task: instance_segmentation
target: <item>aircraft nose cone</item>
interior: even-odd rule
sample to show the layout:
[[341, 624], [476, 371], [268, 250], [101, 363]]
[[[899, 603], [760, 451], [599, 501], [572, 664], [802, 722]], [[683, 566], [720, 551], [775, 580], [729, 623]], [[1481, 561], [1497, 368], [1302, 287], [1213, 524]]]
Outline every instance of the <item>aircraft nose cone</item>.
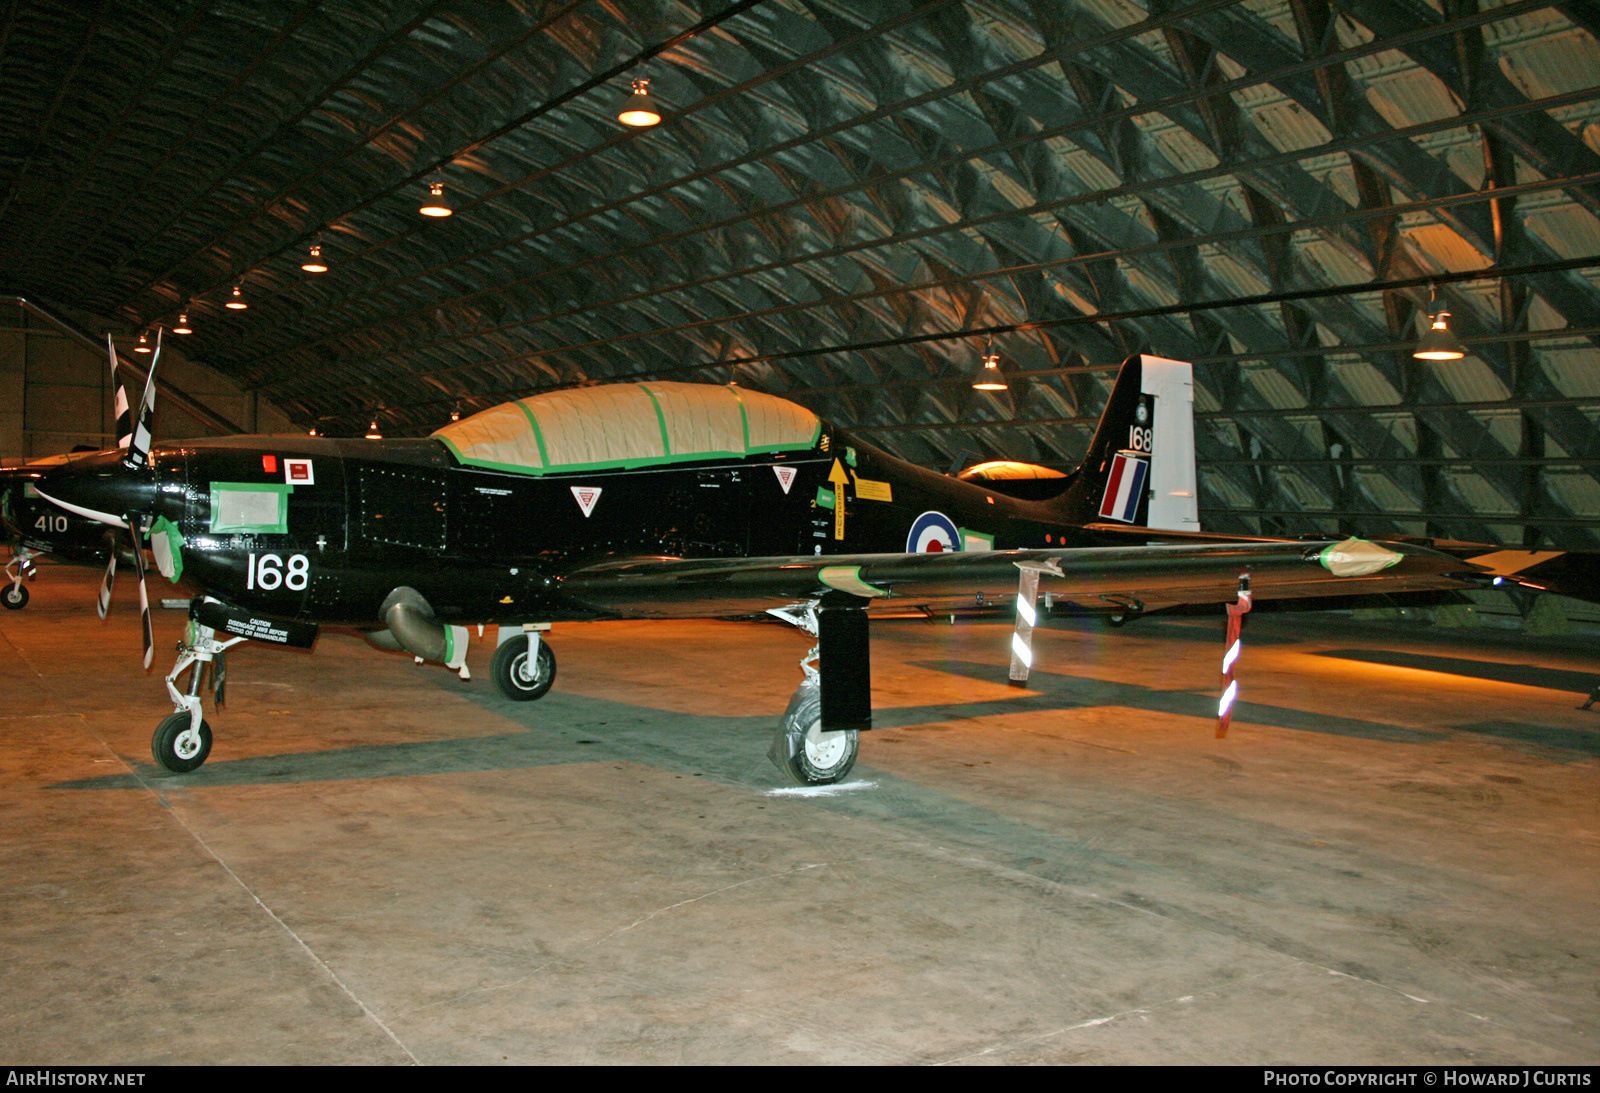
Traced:
[[126, 526], [125, 516], [129, 513], [151, 513], [156, 511], [158, 484], [154, 475], [148, 471], [135, 471], [123, 465], [121, 451], [107, 451], [73, 460], [49, 471], [37, 481], [35, 488], [39, 494], [60, 507], [81, 516], [116, 526]]

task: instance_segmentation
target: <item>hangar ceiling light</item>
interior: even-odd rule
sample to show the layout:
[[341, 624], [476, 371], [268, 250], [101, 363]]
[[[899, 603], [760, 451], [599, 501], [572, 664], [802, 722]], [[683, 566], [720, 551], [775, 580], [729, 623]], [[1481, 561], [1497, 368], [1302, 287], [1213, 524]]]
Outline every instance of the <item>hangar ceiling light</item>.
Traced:
[[1007, 390], [1008, 386], [999, 367], [1000, 355], [993, 349], [992, 340], [987, 346], [971, 386], [976, 390], [989, 391]]
[[453, 214], [453, 210], [448, 203], [443, 194], [443, 183], [436, 181], [429, 184], [429, 196], [419, 208], [419, 213], [425, 216], [437, 218], [449, 217]]
[[1440, 310], [1433, 315], [1429, 329], [1423, 336], [1413, 354], [1416, 359], [1435, 361], [1456, 360], [1464, 358], [1466, 354], [1461, 344], [1449, 328], [1448, 321], [1451, 314], [1445, 310]]
[[632, 84], [632, 93], [617, 116], [620, 123], [635, 128], [646, 128], [658, 124], [662, 119], [648, 92], [649, 79], [633, 79]]

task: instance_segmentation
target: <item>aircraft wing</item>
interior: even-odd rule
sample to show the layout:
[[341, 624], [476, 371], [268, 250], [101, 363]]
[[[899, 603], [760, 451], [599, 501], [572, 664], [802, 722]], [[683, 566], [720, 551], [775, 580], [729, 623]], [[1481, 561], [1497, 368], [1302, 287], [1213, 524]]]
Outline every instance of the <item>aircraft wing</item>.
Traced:
[[700, 559], [650, 558], [612, 560], [568, 573], [561, 581], [561, 595], [586, 607], [631, 618], [687, 618], [751, 613], [839, 590], [886, 604], [913, 605], [993, 602], [1016, 593], [1020, 567], [1040, 570], [1039, 592], [1083, 603], [1136, 601], [1148, 607], [1234, 600], [1242, 574], [1250, 575], [1252, 593], [1259, 599], [1321, 597], [1474, 587], [1477, 566], [1417, 545], [1353, 540], [1143, 544], [1129, 546], [969, 552]]

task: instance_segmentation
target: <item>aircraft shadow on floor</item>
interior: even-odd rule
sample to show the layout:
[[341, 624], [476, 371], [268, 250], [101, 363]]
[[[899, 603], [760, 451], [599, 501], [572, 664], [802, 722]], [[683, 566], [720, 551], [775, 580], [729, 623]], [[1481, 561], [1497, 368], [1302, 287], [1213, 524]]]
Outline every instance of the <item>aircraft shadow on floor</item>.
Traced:
[[[1115, 706], [1200, 718], [1213, 723], [1217, 716], [1218, 693], [1159, 689], [1145, 686], [1079, 677], [1034, 668], [1027, 689], [1040, 693], [1004, 703], [1008, 711], [1066, 709]], [[1234, 705], [1233, 723], [1244, 723], [1397, 743], [1430, 743], [1446, 739], [1446, 733], [1383, 722], [1345, 717], [1241, 700]], [[1006, 682], [1006, 669], [974, 662], [933, 661], [914, 665], [991, 682]], [[949, 720], [986, 715], [974, 709], [985, 704], [959, 707]]]
[[[169, 775], [143, 757], [126, 757], [140, 772], [55, 783], [58, 789], [123, 789], [167, 783], [197, 788], [230, 785], [259, 785], [484, 771], [603, 761], [629, 761], [766, 790], [783, 782], [763, 756], [779, 713], [734, 717], [668, 711], [606, 699], [554, 692], [536, 704], [511, 703], [485, 688], [467, 688], [456, 693], [495, 714], [526, 726], [525, 731], [461, 738], [371, 745], [213, 761], [186, 775]], [[885, 730], [1011, 714], [1116, 705], [1212, 720], [1216, 714], [1216, 695], [1176, 692], [1035, 670], [1028, 690], [989, 700], [921, 706], [878, 708], [873, 716], [876, 729]], [[1328, 716], [1260, 704], [1240, 703], [1235, 720], [1394, 742], [1425, 742], [1440, 739], [1442, 734], [1378, 722]], [[974, 662], [942, 660], [914, 665], [987, 682], [1005, 682], [1005, 667]]]
[[[476, 707], [524, 726], [518, 731], [469, 738], [384, 744], [216, 761], [189, 775], [169, 775], [147, 760], [137, 762], [138, 772], [57, 783], [55, 789], [163, 789], [269, 785], [511, 770], [588, 763], [643, 765], [684, 778], [700, 777], [765, 796], [784, 782], [761, 754], [776, 714], [730, 717], [663, 710], [596, 697], [555, 693], [534, 704], [512, 703], [485, 689], [459, 689]], [[871, 782], [864, 792], [832, 787], [807, 792], [806, 806], [849, 817], [885, 823], [907, 834], [931, 839], [958, 855], [967, 847], [995, 867], [1055, 884], [1117, 891], [1139, 886], [1139, 877], [1170, 872], [1173, 864], [1136, 858], [1066, 831], [1052, 830], [862, 764], [850, 782]], [[1212, 719], [1216, 697], [1035, 671], [1032, 692], [972, 703], [880, 709], [874, 721], [885, 730], [1019, 712], [1116, 704]], [[1245, 707], [1256, 722], [1404, 742], [1440, 742], [1453, 735], [1346, 718], [1327, 718], [1269, 706]], [[922, 666], [993, 683], [1004, 681], [1005, 668], [990, 664], [942, 661]], [[1266, 941], [1287, 955], [1331, 965], [1337, 958], [1276, 936]], [[1526, 727], [1486, 724], [1462, 729], [1519, 741]], [[1222, 934], [1231, 928], [1202, 917], [1184, 924]], [[1151, 907], [1146, 910], [1170, 918], [1169, 910]]]
[[[1106, 883], [1113, 873], [1121, 882], [1155, 867], [952, 797], [937, 789], [860, 765], [845, 786], [798, 790], [769, 765], [763, 751], [777, 714], [731, 717], [658, 710], [600, 698], [553, 693], [536, 704], [512, 703], [486, 691], [468, 696], [486, 710], [526, 725], [526, 730], [472, 738], [374, 745], [216, 761], [188, 774], [172, 775], [145, 759], [123, 758], [137, 767], [136, 772], [55, 783], [48, 788], [65, 790], [196, 789], [500, 771], [585, 763], [634, 764], [748, 790], [765, 797], [774, 789], [805, 793], [808, 805], [859, 818], [879, 820], [921, 832], [947, 846], [967, 845], [1000, 864], [1055, 883]], [[947, 720], [954, 706], [885, 711], [894, 718], [879, 718], [886, 728]], [[1014, 707], [1016, 700], [980, 704], [994, 713]], [[871, 782], [870, 792], [849, 792], [851, 782]]]
[[1590, 730], [1503, 721], [1486, 721], [1452, 726], [1459, 732], [1492, 737], [1517, 744], [1532, 745], [1541, 756], [1564, 762], [1592, 756], [1600, 756], [1600, 729]]
[[[1540, 666], [1388, 650], [1348, 649], [1320, 652], [1320, 656], [1454, 675], [1469, 678], [1588, 695], [1595, 694], [1600, 675]], [[1500, 720], [1492, 720], [1451, 726], [1457, 732], [1490, 737], [1514, 744], [1531, 746], [1544, 757], [1563, 762], [1600, 754], [1600, 718], [1593, 729]]]
[[367, 745], [211, 761], [194, 773], [170, 775], [144, 757], [128, 758], [140, 772], [56, 783], [52, 789], [121, 789], [168, 784], [187, 787], [279, 784], [490, 771], [602, 761], [636, 761], [672, 770], [712, 774], [726, 780], [747, 781], [764, 766], [763, 780], [776, 785], [781, 776], [767, 764], [762, 751], [778, 716], [721, 717], [665, 711], [598, 698], [553, 692], [536, 704], [511, 703], [483, 689], [481, 694], [463, 689], [462, 696], [492, 712], [524, 726], [521, 730], [491, 735]]
[[[502, 734], [285, 753], [231, 760], [214, 759], [196, 772], [173, 776], [143, 757], [124, 756], [139, 772], [55, 783], [56, 789], [124, 789], [167, 784], [197, 787], [276, 784], [484, 771], [604, 761], [629, 761], [763, 789], [789, 784], [765, 759], [765, 747], [782, 711], [737, 717], [670, 711], [607, 699], [554, 692], [535, 704], [511, 703], [483, 687], [458, 691], [458, 695], [526, 729]], [[1017, 709], [1020, 697], [982, 703], [879, 710], [874, 721], [881, 728], [895, 728], [1001, 713]]]
[[[525, 731], [474, 737], [361, 746], [218, 761], [188, 775], [170, 776], [143, 759], [132, 760], [141, 772], [56, 783], [59, 789], [124, 789], [169, 781], [189, 787], [277, 784], [480, 771], [624, 760], [766, 790], [781, 782], [762, 754], [778, 713], [738, 717], [675, 712], [591, 697], [554, 693], [536, 704], [511, 703], [484, 688], [457, 692], [493, 713], [527, 726]], [[1170, 690], [1034, 669], [1027, 690], [987, 701], [877, 709], [873, 723], [880, 730], [1053, 710], [1116, 706], [1212, 721], [1216, 715], [1216, 693]], [[1572, 691], [1587, 692], [1593, 677], [1574, 671], [1384, 650], [1353, 649], [1323, 652], [1318, 655]], [[1453, 733], [1241, 700], [1235, 707], [1234, 722], [1395, 743], [1438, 743]], [[1581, 755], [1600, 754], [1600, 732], [1499, 721], [1451, 727], [1456, 731]], [[910, 663], [915, 666], [997, 685], [1007, 682], [1004, 665], [943, 659]]]
[[1340, 649], [1317, 652], [1317, 656], [1413, 669], [1526, 686], [1588, 694], [1600, 680], [1600, 674], [1530, 665], [1379, 649]]

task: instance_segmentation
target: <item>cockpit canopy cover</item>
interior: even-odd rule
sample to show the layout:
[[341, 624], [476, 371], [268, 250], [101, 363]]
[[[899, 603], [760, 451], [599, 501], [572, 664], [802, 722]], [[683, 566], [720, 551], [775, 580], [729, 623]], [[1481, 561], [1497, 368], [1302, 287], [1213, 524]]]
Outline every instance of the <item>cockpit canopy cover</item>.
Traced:
[[736, 387], [672, 382], [647, 382], [559, 390], [501, 405], [448, 425], [434, 433], [464, 464], [533, 475], [612, 468], [624, 468], [762, 453], [810, 449], [820, 436], [820, 421], [810, 410], [778, 397]]

